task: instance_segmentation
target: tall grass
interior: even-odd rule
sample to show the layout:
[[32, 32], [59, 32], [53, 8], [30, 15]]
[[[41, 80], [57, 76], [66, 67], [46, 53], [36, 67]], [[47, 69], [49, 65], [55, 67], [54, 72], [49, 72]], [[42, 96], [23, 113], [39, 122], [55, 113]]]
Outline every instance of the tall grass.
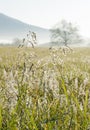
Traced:
[[33, 49], [25, 48], [19, 48], [21, 49], [15, 48], [10, 47], [8, 48], [0, 48], [0, 130], [90, 130], [90, 65], [90, 48], [78, 48], [73, 51], [74, 52], [66, 51], [64, 53], [62, 49], [52, 49], [50, 50], [46, 48], [37, 48]]

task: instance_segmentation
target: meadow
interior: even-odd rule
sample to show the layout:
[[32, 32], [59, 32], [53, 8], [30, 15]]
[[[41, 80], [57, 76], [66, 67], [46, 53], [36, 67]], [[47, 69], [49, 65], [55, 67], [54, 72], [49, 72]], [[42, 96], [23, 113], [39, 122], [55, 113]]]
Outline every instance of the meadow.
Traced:
[[0, 47], [0, 130], [90, 130], [90, 48], [73, 48], [73, 50], [58, 48], [51, 48], [53, 49], [36, 47], [37, 48], [30, 48], [22, 47], [24, 48], [10, 47]]

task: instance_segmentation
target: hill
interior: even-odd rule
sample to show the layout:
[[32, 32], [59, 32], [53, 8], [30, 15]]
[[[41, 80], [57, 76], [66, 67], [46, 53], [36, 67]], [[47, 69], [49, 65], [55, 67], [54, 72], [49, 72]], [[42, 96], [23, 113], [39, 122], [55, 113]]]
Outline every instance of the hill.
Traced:
[[49, 42], [47, 41], [49, 41], [49, 37], [50, 33], [48, 29], [46, 29], [32, 25], [30, 25], [18, 20], [5, 15], [1, 13], [0, 14], [0, 41], [9, 41], [7, 42], [11, 41], [16, 38], [22, 38], [26, 37], [26, 33], [27, 34], [29, 30], [32, 31], [36, 32], [39, 43]]

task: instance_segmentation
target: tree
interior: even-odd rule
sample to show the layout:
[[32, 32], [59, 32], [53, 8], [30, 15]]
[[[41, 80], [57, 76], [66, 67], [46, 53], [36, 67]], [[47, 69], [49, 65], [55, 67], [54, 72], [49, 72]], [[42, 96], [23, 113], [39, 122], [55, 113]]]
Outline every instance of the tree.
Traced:
[[15, 46], [19, 46], [17, 45], [21, 44], [22, 40], [18, 38], [14, 38], [12, 44]]
[[50, 30], [51, 32], [51, 42], [55, 44], [59, 44], [62, 45], [60, 44], [67, 46], [69, 45], [67, 44], [75, 44], [81, 42], [81, 38], [78, 32], [78, 28], [71, 23], [64, 20], [61, 21], [61, 22], [57, 24]]

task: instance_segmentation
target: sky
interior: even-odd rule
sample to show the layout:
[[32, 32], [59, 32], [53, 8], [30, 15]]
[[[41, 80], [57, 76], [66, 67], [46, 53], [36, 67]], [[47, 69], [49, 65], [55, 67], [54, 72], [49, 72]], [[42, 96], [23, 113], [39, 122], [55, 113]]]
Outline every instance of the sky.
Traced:
[[90, 37], [90, 4], [90, 0], [0, 0], [0, 13], [2, 13], [14, 18], [15, 18], [24, 22], [30, 24], [46, 28], [52, 28], [55, 24], [63, 19], [67, 20], [68, 22], [72, 22], [72, 23], [77, 25], [80, 31], [80, 34], [86, 37]]

